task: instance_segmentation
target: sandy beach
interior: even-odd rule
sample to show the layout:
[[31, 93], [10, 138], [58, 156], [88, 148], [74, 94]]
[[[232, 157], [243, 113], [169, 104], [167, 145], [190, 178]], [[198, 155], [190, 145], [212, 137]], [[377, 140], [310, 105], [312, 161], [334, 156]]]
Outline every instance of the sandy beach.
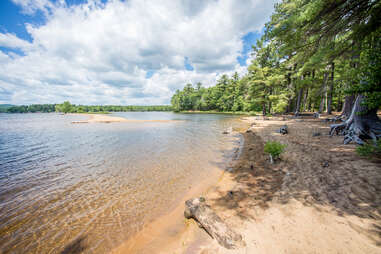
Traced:
[[87, 117], [89, 119], [84, 120], [76, 121], [71, 122], [74, 124], [89, 123], [107, 123], [126, 122], [131, 122], [135, 123], [144, 122], [160, 122], [164, 123], [173, 122], [179, 122], [179, 120], [138, 120], [128, 119], [121, 117], [111, 116], [103, 114], [73, 114]]
[[[202, 192], [189, 193], [186, 198], [202, 194], [210, 206], [232, 229], [241, 234], [246, 243], [246, 247], [234, 250], [228, 250], [222, 247], [192, 220], [183, 219], [184, 203], [164, 217], [157, 220], [141, 231], [139, 235], [117, 249], [112, 253], [289, 253], [381, 253], [380, 227], [381, 189], [380, 161], [361, 158], [355, 152], [355, 145], [342, 145], [342, 137], [328, 137], [329, 124], [319, 119], [311, 119], [271, 118], [267, 120], [255, 117], [247, 117], [243, 119], [250, 128], [246, 131], [241, 130], [245, 140], [241, 155], [233, 167], [233, 171], [223, 173], [215, 184]], [[267, 156], [263, 152], [264, 142], [275, 140], [287, 145], [286, 151], [274, 165], [270, 164]], [[284, 124], [288, 124], [289, 134], [282, 135], [276, 131]], [[314, 136], [314, 132], [321, 135]]]

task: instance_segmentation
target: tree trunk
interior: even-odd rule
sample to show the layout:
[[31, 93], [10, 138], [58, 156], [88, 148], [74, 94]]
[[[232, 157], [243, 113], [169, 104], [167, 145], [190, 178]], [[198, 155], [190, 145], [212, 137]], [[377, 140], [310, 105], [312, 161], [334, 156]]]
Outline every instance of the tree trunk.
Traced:
[[326, 90], [328, 75], [327, 73], [324, 73], [323, 83], [322, 86], [320, 94], [321, 92], [321, 102], [320, 104], [318, 113], [320, 114], [324, 111], [324, 107], [326, 95]]
[[306, 111], [308, 109], [307, 104], [308, 93], [309, 91], [307, 87], [305, 94], [304, 93], [303, 107], [303, 111]]
[[334, 62], [332, 62], [331, 65], [331, 71], [330, 84], [328, 96], [327, 101], [327, 113], [330, 114], [332, 113], [332, 101], [333, 97], [334, 83]]
[[355, 101], [356, 97], [355, 95], [347, 95], [345, 98], [344, 103], [342, 108], [341, 117], [345, 119], [347, 119], [349, 118]]
[[372, 139], [375, 143], [381, 136], [381, 121], [377, 115], [377, 109], [369, 110], [366, 105], [362, 105], [365, 98], [363, 95], [357, 95], [356, 99], [350, 115], [348, 119], [344, 122], [339, 124], [335, 124], [331, 125], [330, 135], [344, 135], [344, 144], [347, 144], [353, 141], [360, 145], [364, 144], [364, 139]]
[[266, 102], [263, 102], [262, 105], [262, 115], [265, 116], [266, 116]]
[[[270, 99], [269, 101], [268, 106], [268, 113], [271, 114], [272, 103]], [[272, 95], [272, 91], [273, 91], [272, 87], [270, 87], [269, 95]]]
[[300, 112], [301, 100], [303, 93], [303, 88], [300, 88], [298, 93], [297, 100], [296, 104], [295, 115], [298, 115]]
[[189, 219], [192, 218], [196, 220], [207, 232], [211, 237], [217, 240], [219, 244], [229, 249], [233, 249], [246, 246], [246, 245], [242, 238], [242, 236], [230, 229], [214, 211], [206, 204], [204, 199], [200, 198], [195, 198], [185, 201], [185, 207], [184, 216]]

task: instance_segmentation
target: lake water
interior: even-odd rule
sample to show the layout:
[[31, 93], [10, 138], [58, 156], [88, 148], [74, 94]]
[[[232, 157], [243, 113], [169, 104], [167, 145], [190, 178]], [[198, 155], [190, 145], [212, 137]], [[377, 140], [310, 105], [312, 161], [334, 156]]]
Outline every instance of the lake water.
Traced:
[[147, 122], [72, 124], [72, 121], [84, 119], [86, 116], [50, 114], [0, 114], [0, 253], [71, 253], [77, 251], [87, 253], [106, 253], [141, 229], [143, 225], [177, 205], [185, 193], [199, 181], [213, 175], [212, 171], [216, 168], [223, 170], [228, 166], [239, 141], [236, 135], [223, 135], [222, 130], [240, 123], [233, 117], [224, 115], [190, 114], [178, 114], [166, 112], [131, 112], [111, 114], [130, 119], [183, 120], [172, 122]]

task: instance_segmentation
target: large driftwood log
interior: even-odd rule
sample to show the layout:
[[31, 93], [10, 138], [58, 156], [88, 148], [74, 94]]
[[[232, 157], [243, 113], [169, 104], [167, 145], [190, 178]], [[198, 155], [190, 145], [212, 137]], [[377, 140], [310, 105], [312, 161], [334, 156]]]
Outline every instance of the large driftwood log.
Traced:
[[245, 246], [245, 242], [243, 240], [241, 235], [237, 233], [230, 229], [214, 211], [205, 202], [205, 198], [195, 198], [185, 201], [185, 207], [184, 216], [188, 219], [192, 218], [196, 220], [207, 232], [211, 237], [217, 240], [219, 244], [229, 249], [233, 249]]

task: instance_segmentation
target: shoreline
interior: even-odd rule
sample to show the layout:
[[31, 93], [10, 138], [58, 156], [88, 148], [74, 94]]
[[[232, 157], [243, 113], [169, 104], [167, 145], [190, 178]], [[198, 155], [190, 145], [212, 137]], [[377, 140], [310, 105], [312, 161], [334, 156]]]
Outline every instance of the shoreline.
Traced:
[[[215, 212], [236, 232], [242, 234], [246, 247], [234, 250], [228, 250], [222, 247], [192, 220], [183, 219], [184, 203], [182, 203], [163, 218], [158, 219], [140, 232], [140, 236], [128, 240], [131, 248], [122, 247], [115, 249], [110, 253], [286, 253], [290, 252], [297, 253], [381, 253], [381, 214], [380, 161], [372, 161], [359, 157], [355, 152], [355, 145], [342, 145], [342, 137], [331, 137], [325, 134], [330, 127], [320, 119], [307, 118], [303, 119], [279, 118], [261, 119], [257, 117], [246, 117], [242, 119], [251, 127], [242, 133], [243, 140], [241, 154], [232, 167], [231, 172], [225, 171], [216, 180], [202, 195]], [[273, 165], [269, 164], [268, 157], [263, 152], [263, 146], [266, 141], [277, 141], [287, 145], [286, 151], [281, 160]], [[276, 131], [284, 124], [289, 125], [289, 134], [282, 135]], [[188, 193], [183, 199], [199, 197], [201, 193]], [[181, 230], [172, 227], [167, 222], [177, 220]], [[163, 231], [171, 236], [159, 240]], [[134, 244], [140, 244], [142, 248], [134, 248]], [[322, 134], [316, 137], [311, 134], [318, 132]], [[147, 240], [139, 242], [139, 238]]]
[[149, 222], [139, 231], [120, 245], [110, 251], [110, 254], [137, 253], [182, 253], [184, 250], [185, 242], [189, 242], [193, 241], [198, 243], [204, 241], [197, 234], [198, 225], [193, 221], [185, 220], [183, 213], [185, 201], [195, 196], [205, 196], [212, 192], [219, 183], [234, 165], [238, 159], [244, 145], [244, 139], [242, 135], [242, 131], [234, 131], [235, 134], [238, 134], [238, 146], [234, 146], [231, 157], [227, 160], [224, 168], [215, 167], [208, 169], [213, 171], [209, 177], [191, 188], [180, 200], [176, 201], [176, 206], [168, 208], [168, 212]]
[[165, 123], [174, 122], [181, 122], [181, 120], [137, 120], [122, 118], [124, 117], [111, 116], [103, 114], [93, 114], [83, 113], [79, 114], [77, 113], [73, 113], [72, 115], [89, 117], [88, 118], [87, 120], [72, 121], [71, 123], [73, 124], [94, 123], [118, 123], [123, 122], [134, 123], [155, 122]]
[[[226, 173], [210, 193], [206, 195], [207, 204], [234, 230], [242, 235], [247, 247], [230, 251], [220, 246], [201, 229], [196, 228], [195, 240], [190, 239], [179, 253], [290, 253], [362, 253], [380, 253], [381, 198], [380, 177], [381, 161], [372, 161], [359, 157], [355, 152], [355, 145], [343, 145], [341, 136], [328, 137], [329, 124], [323, 123], [321, 119], [305, 118], [301, 119], [281, 118], [270, 118], [266, 120], [255, 117], [247, 117], [243, 118], [251, 127], [242, 134], [245, 140], [241, 156], [231, 173]], [[263, 153], [263, 146], [266, 141], [277, 141], [287, 145], [285, 154], [281, 155], [282, 159], [273, 165], [269, 163], [268, 156]], [[281, 135], [278, 131], [285, 123], [289, 126], [289, 134]], [[314, 138], [313, 133], [322, 133]], [[329, 167], [323, 166], [327, 160]]]

